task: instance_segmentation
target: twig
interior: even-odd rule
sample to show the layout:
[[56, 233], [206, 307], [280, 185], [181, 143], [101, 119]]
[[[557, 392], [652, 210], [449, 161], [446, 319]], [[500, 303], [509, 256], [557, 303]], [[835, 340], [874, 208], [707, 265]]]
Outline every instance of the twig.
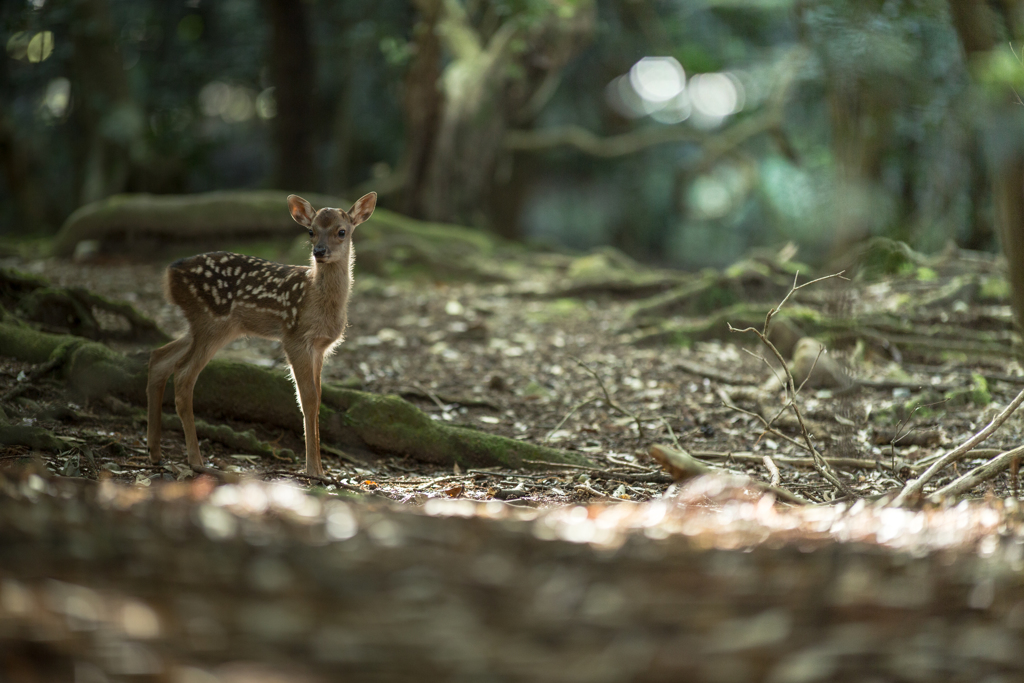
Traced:
[[472, 478], [472, 474], [466, 473], [467, 474], [451, 475], [435, 478], [424, 483], [418, 484], [420, 486], [424, 488], [430, 487], [442, 482]]
[[664, 424], [672, 441], [674, 446], [679, 450], [683, 450], [683, 449], [678, 440], [668, 421], [663, 417], [659, 416], [659, 420]]
[[943, 403], [949, 400], [948, 398], [941, 401], [930, 404], [916, 406], [911, 413], [905, 420], [901, 420], [898, 424], [893, 438], [890, 442], [890, 452], [892, 463], [892, 470], [896, 473], [896, 463], [895, 444], [908, 436], [913, 432], [915, 428], [911, 427], [906, 432], [901, 434], [904, 425], [909, 425], [910, 421], [919, 409], [936, 405]]
[[584, 483], [575, 485], [575, 490], [579, 491], [583, 491], [593, 496], [604, 500], [608, 500], [623, 503], [634, 503], [634, 501], [615, 497], [598, 491], [587, 484]]
[[605, 455], [605, 459], [617, 465], [628, 468], [638, 470], [642, 472], [649, 473], [656, 470], [633, 463], [618, 460], [609, 455]]
[[609, 406], [613, 408], [625, 416], [632, 418], [636, 423], [638, 430], [638, 439], [644, 439], [644, 434], [643, 427], [639, 418], [634, 414], [624, 408], [612, 399], [608, 390], [603, 381], [597, 373], [577, 357], [569, 356], [579, 365], [596, 379], [602, 391]]
[[747, 378], [739, 377], [720, 372], [712, 368], [708, 368], [695, 362], [685, 359], [679, 359], [675, 361], [678, 367], [688, 373], [700, 377], [704, 377], [722, 384], [739, 385], [747, 385], [752, 383]]
[[930, 495], [929, 500], [938, 502], [947, 497], [966, 493], [979, 484], [993, 478], [1011, 465], [1013, 461], [1021, 458], [1024, 453], [1024, 445], [1003, 453], [966, 473], [954, 481]]
[[[361, 467], [367, 467], [367, 463], [354, 457], [339, 449], [324, 443], [321, 440], [321, 450], [335, 456], [347, 461], [352, 464]], [[282, 458], [278, 458], [275, 453], [275, 458], [280, 460]]]
[[763, 355], [754, 353], [747, 349], [743, 349], [744, 352], [757, 359], [762, 361], [770, 370], [778, 381], [780, 386], [785, 387], [786, 385], [785, 381], [780, 377], [774, 368]]
[[724, 400], [722, 400], [723, 405], [730, 409], [753, 417], [761, 421], [764, 426], [764, 432], [771, 434], [788, 442], [797, 447], [807, 451], [813, 454], [813, 450], [804, 443], [797, 440], [779, 431], [770, 425], [768, 421], [760, 415], [751, 411], [747, 411]]
[[203, 465], [190, 465], [189, 466], [192, 471], [198, 474], [204, 474], [212, 477], [223, 483], [230, 484], [237, 483], [240, 478], [236, 473], [228, 472], [215, 468]]
[[510, 473], [490, 472], [485, 470], [473, 469], [468, 469], [466, 473], [478, 474], [502, 478], [516, 478], [536, 480], [554, 479], [560, 476], [565, 476], [567, 475], [547, 474], [524, 474]]
[[[815, 462], [815, 469], [828, 481], [845, 495], [856, 496], [855, 492], [846, 485], [832, 470], [824, 456], [814, 447], [796, 399], [799, 391], [788, 365], [782, 355], [766, 335], [772, 318], [782, 307], [795, 291], [830, 278], [842, 278], [843, 271], [816, 279], [800, 285], [796, 285], [799, 272], [794, 277], [794, 283], [779, 305], [770, 309], [766, 316], [764, 326], [760, 331], [752, 327], [741, 329], [734, 328], [727, 323], [729, 331], [744, 333], [751, 332], [756, 335], [763, 344], [772, 351], [786, 374], [786, 391], [789, 402], [787, 406], [796, 416], [805, 443]], [[766, 429], [771, 428], [770, 423], [765, 422]]]
[[780, 473], [778, 468], [770, 456], [764, 455], [762, 459], [765, 466], [768, 470], [771, 476], [770, 483], [771, 486], [776, 487], [780, 486], [781, 478]]
[[0, 402], [8, 402], [22, 393], [32, 386], [33, 382], [64, 363], [67, 357], [67, 342], [56, 349], [47, 361], [36, 367], [26, 375], [25, 379], [3, 394], [0, 398]]
[[416, 383], [414, 383], [408, 386], [418, 392], [419, 394], [428, 398], [443, 412], [448, 412], [450, 408], [439, 399], [437, 395]]
[[567, 468], [588, 471], [604, 471], [604, 468], [589, 466], [575, 465], [563, 463], [559, 463], [537, 460], [528, 460], [527, 463], [533, 465], [541, 465], [560, 468]]
[[940, 458], [919, 477], [908, 482], [901, 492], [893, 500], [891, 505], [896, 506], [904, 505], [908, 500], [921, 492], [925, 484], [950, 463], [957, 461], [977, 445], [981, 443], [991, 435], [1024, 401], [1024, 390], [1022, 390], [1006, 408], [1001, 412], [984, 428], [959, 446]]
[[285, 476], [304, 479], [328, 484], [344, 489], [362, 493], [366, 493], [365, 489], [342, 482], [337, 479], [312, 475], [284, 470], [264, 470], [259, 474]]
[[[698, 458], [721, 459], [755, 463], [762, 462], [762, 457], [754, 453], [745, 452], [692, 451], [692, 455]], [[829, 463], [834, 467], [841, 468], [864, 469], [888, 469], [892, 467], [888, 463], [865, 459], [837, 457], [829, 459]], [[773, 461], [778, 464], [796, 467], [814, 468], [814, 461], [810, 458], [795, 456], [773, 456]]]
[[578, 410], [588, 404], [598, 400], [595, 396], [579, 403], [570, 410], [556, 426], [556, 427], [547, 434], [541, 444], [546, 444], [554, 433], [558, 431], [573, 414]]

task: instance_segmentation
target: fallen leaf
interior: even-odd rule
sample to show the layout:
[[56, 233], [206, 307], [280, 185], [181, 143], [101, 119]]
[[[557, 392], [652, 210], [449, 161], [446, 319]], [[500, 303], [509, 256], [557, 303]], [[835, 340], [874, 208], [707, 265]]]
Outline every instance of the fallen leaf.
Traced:
[[461, 484], [455, 484], [442, 490], [445, 495], [451, 498], [455, 498], [461, 496], [464, 490], [464, 486]]

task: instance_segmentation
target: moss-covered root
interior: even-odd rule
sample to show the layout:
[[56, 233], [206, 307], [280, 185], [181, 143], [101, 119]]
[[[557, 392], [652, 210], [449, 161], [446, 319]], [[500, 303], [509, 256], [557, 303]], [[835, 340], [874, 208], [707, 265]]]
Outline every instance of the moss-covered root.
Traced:
[[[291, 460], [295, 460], [295, 453], [290, 449], [275, 449], [268, 443], [259, 439], [253, 430], [237, 431], [226, 425], [214, 425], [202, 420], [196, 420], [196, 430], [199, 438], [215, 441], [244, 454], [258, 455], [264, 457], [277, 457]], [[164, 413], [161, 421], [163, 430], [181, 432], [182, 428], [180, 418], [175, 415]]]
[[71, 448], [69, 443], [55, 436], [47, 430], [40, 427], [23, 425], [6, 425], [0, 424], [0, 446], [23, 446], [42, 451], [59, 452], [65, 451]]
[[[529, 466], [530, 461], [588, 464], [582, 456], [432, 421], [428, 416], [397, 396], [382, 396], [323, 385], [324, 406], [321, 411], [321, 433], [323, 442], [409, 456], [431, 463], [482, 466]], [[145, 406], [147, 373], [143, 357], [127, 357], [103, 345], [73, 337], [39, 332], [23, 326], [0, 323], [0, 354], [35, 363], [45, 362], [58, 348], [69, 355], [62, 371], [70, 388], [86, 397], [114, 395]], [[198, 414], [217, 418], [228, 417], [302, 432], [302, 420], [291, 381], [283, 374], [241, 363], [215, 360], [199, 375], [193, 404]], [[172, 405], [173, 392], [167, 392], [167, 405]]]
[[[167, 341], [167, 337], [150, 318], [140, 313], [128, 303], [108, 299], [80, 287], [64, 288], [51, 286], [44, 278], [8, 268], [0, 268], [0, 305], [17, 313], [21, 318], [89, 339], [124, 339], [142, 342]], [[120, 322], [113, 327], [103, 325], [99, 313], [107, 314], [107, 318], [120, 318]]]
[[409, 456], [418, 460], [445, 465], [458, 464], [465, 467], [530, 467], [532, 462], [550, 462], [583, 465], [592, 464], [583, 456], [466, 428], [452, 426], [433, 420], [399, 396], [385, 396], [325, 385], [323, 393], [325, 407], [321, 412], [321, 433], [332, 432], [343, 424], [356, 433], [373, 450]]

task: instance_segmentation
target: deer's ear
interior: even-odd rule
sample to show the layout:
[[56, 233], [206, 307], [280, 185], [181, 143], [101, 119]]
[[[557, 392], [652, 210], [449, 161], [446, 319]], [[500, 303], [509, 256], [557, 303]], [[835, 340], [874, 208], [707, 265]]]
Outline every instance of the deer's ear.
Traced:
[[353, 228], [354, 227], [366, 221], [374, 211], [377, 199], [377, 192], [370, 192], [358, 200], [347, 213], [351, 219]]
[[296, 222], [307, 228], [311, 226], [315, 213], [310, 203], [304, 199], [296, 195], [289, 195], [287, 199], [288, 204], [291, 215]]

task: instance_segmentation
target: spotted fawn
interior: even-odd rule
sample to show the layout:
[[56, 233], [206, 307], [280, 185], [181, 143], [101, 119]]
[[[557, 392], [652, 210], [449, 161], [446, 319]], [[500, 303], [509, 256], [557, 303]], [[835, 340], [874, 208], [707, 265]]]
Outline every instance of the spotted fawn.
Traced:
[[248, 256], [224, 252], [207, 253], [179, 260], [169, 266], [164, 280], [167, 299], [181, 309], [188, 321], [189, 331], [180, 338], [152, 352], [149, 363], [148, 390], [148, 446], [153, 463], [161, 461], [161, 419], [163, 396], [168, 379], [174, 373], [175, 406], [183, 426], [189, 463], [194, 469], [203, 467], [193, 416], [193, 388], [200, 372], [219, 349], [237, 337], [251, 335], [281, 340], [295, 383], [304, 420], [307, 474], [322, 477], [318, 418], [321, 399], [321, 375], [324, 359], [342, 339], [347, 322], [347, 305], [353, 279], [354, 250], [352, 244], [352, 230], [370, 217], [376, 205], [376, 193], [371, 192], [358, 200], [348, 212], [331, 207], [315, 211], [307, 201], [293, 194], [287, 198], [292, 218], [308, 230], [313, 247], [310, 266], [287, 266]]

